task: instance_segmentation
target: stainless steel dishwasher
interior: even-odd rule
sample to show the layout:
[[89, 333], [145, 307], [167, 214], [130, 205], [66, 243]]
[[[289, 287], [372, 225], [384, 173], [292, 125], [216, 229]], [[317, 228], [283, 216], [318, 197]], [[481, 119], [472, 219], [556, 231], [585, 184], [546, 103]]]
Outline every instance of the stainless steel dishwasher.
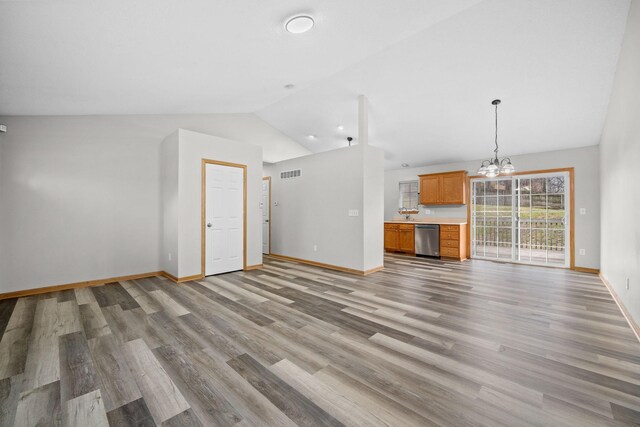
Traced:
[[440, 257], [440, 226], [431, 224], [416, 224], [415, 229], [415, 254], [419, 256], [431, 256]]

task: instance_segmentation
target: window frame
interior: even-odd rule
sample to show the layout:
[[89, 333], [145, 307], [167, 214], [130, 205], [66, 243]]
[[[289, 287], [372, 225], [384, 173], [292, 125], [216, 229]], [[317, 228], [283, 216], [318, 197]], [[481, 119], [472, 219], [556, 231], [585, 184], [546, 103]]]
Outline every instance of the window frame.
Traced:
[[[398, 186], [398, 212], [404, 214], [415, 214], [419, 213], [419, 208], [420, 202], [419, 198], [420, 194], [419, 184], [419, 180], [405, 180], [403, 181], [399, 181]], [[415, 208], [406, 208], [406, 210], [402, 210], [403, 208], [404, 194], [407, 193], [413, 194], [413, 191], [407, 192], [402, 190], [403, 184], [416, 184], [415, 199], [416, 199]]]

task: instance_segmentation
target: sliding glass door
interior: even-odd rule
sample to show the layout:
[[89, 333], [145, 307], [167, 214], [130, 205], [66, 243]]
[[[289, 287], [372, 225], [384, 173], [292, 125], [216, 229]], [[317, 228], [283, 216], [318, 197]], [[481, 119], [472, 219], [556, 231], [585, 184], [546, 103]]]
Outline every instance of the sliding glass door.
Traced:
[[471, 249], [472, 257], [542, 265], [569, 266], [570, 255], [569, 250], [569, 178], [568, 173], [552, 173], [476, 179], [472, 180], [471, 214]]

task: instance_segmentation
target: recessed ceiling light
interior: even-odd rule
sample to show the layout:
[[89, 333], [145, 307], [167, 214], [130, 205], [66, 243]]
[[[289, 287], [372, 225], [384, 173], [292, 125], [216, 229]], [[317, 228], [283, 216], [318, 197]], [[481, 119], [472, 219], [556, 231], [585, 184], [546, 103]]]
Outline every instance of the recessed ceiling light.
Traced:
[[286, 22], [285, 27], [288, 32], [295, 34], [299, 34], [304, 33], [310, 30], [314, 25], [314, 21], [312, 17], [305, 15], [299, 15], [294, 17], [293, 17]]
[[295, 85], [290, 83], [291, 84], [286, 84], [284, 87], [284, 88], [289, 90], [295, 88]]
[[402, 163], [401, 166], [403, 168], [408, 168], [409, 166], [410, 165], [406, 163]]
[[316, 139], [316, 136], [312, 134], [309, 134], [307, 137], [312, 140]]
[[338, 124], [337, 129], [341, 131], [344, 130], [344, 126], [343, 125], [339, 125]]

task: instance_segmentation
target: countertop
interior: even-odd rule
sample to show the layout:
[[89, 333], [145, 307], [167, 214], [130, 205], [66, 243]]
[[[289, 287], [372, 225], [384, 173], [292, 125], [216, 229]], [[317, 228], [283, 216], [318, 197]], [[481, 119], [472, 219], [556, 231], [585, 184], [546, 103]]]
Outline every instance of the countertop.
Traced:
[[428, 224], [451, 225], [466, 225], [468, 221], [464, 218], [423, 218], [416, 220], [407, 220], [401, 219], [385, 220], [384, 223], [403, 224]]

